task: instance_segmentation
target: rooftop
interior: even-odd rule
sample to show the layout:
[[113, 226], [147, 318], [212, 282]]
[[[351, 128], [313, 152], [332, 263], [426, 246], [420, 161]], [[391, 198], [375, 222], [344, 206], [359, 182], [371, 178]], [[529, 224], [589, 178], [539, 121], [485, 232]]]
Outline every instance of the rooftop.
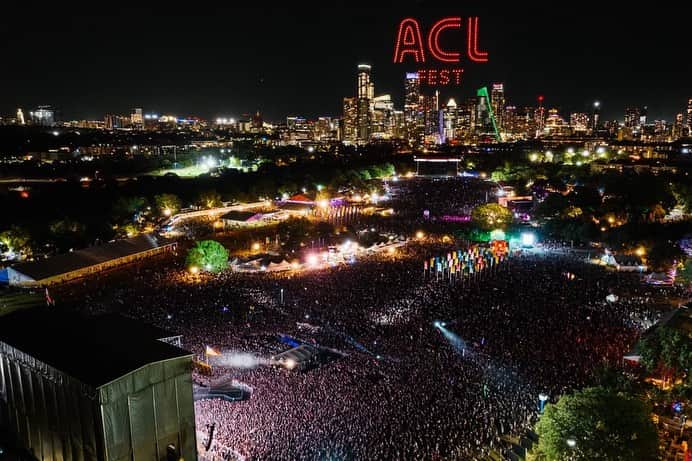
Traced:
[[111, 315], [104, 317], [87, 317], [57, 309], [43, 307], [18, 311], [4, 316], [0, 322], [0, 341], [13, 347], [88, 385], [99, 388], [150, 363], [190, 356], [189, 352], [157, 340], [161, 337], [170, 337], [174, 334], [132, 319]]

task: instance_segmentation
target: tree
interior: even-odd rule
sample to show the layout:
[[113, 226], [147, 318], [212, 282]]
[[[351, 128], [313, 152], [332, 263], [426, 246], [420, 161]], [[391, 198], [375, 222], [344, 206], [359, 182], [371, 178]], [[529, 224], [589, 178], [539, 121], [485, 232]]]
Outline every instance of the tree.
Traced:
[[115, 203], [113, 207], [113, 211], [116, 217], [120, 220], [124, 220], [133, 221], [135, 217], [134, 215], [144, 209], [147, 201], [141, 197], [133, 196], [131, 197], [120, 197]]
[[[549, 404], [535, 428], [540, 440], [537, 449], [537, 459], [546, 461], [570, 459], [577, 460], [635, 460], [645, 461], [658, 459], [658, 447], [657, 432], [650, 418], [651, 410], [645, 402], [637, 398], [600, 387], [592, 387], [562, 397], [557, 404]], [[568, 442], [569, 438], [575, 442], [572, 448]]]
[[491, 203], [487, 204], [481, 205], [473, 209], [471, 215], [473, 222], [482, 229], [489, 230], [498, 228], [503, 229], [507, 227], [512, 221], [513, 216], [510, 210], [498, 204]]
[[194, 246], [188, 251], [186, 262], [187, 268], [211, 272], [219, 272], [227, 268], [229, 254], [225, 247], [218, 242], [211, 240], [197, 241]]
[[198, 204], [203, 207], [208, 208], [213, 208], [218, 207], [222, 205], [221, 196], [215, 191], [206, 191], [201, 193], [198, 200]]
[[165, 193], [154, 196], [154, 200], [156, 207], [162, 215], [166, 216], [170, 216], [177, 213], [181, 207], [181, 200], [174, 194]]
[[22, 257], [26, 257], [31, 251], [30, 244], [30, 235], [26, 230], [18, 226], [12, 226], [11, 228], [0, 233], [0, 243], [7, 247], [8, 251], [18, 254]]
[[655, 243], [648, 252], [647, 263], [655, 270], [668, 270], [674, 263], [682, 261], [685, 257], [685, 254], [677, 243], [672, 243], [665, 241], [660, 241]]
[[638, 345], [641, 361], [647, 371], [652, 372], [662, 367], [667, 372], [674, 374], [679, 374], [685, 370], [689, 369], [692, 364], [692, 347], [688, 338], [678, 330], [666, 327], [660, 326], [650, 333], [644, 336]]
[[562, 218], [565, 219], [575, 219], [581, 217], [583, 214], [583, 210], [579, 207], [573, 206], [569, 206], [563, 210], [561, 214]]
[[569, 201], [564, 195], [556, 193], [550, 193], [536, 208], [535, 215], [538, 217], [552, 217], [556, 216], [566, 208], [569, 206]]

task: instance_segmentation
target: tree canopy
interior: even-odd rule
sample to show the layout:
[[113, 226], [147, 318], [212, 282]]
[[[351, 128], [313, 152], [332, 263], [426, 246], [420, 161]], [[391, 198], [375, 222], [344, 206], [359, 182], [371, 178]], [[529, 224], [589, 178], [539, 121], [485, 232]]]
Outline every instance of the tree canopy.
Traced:
[[496, 228], [504, 229], [511, 224], [513, 216], [510, 210], [498, 204], [492, 203], [481, 205], [473, 209], [471, 215], [473, 222], [482, 229], [487, 230], [498, 229]]
[[168, 193], [164, 193], [155, 196], [154, 201], [158, 210], [162, 215], [167, 216], [174, 215], [180, 210], [181, 206], [181, 201], [177, 195]]
[[228, 267], [228, 250], [220, 243], [212, 240], [197, 241], [194, 246], [190, 249], [187, 255], [186, 262], [187, 267], [191, 269], [194, 268], [201, 271], [214, 272], [219, 272]]
[[537, 459], [545, 461], [570, 459], [575, 460], [608, 460], [617, 461], [634, 460], [645, 461], [658, 459], [658, 443], [656, 430], [651, 419], [651, 410], [645, 402], [637, 398], [600, 387], [592, 387], [562, 397], [557, 404], [549, 404], [535, 428], [540, 440], [537, 449]]

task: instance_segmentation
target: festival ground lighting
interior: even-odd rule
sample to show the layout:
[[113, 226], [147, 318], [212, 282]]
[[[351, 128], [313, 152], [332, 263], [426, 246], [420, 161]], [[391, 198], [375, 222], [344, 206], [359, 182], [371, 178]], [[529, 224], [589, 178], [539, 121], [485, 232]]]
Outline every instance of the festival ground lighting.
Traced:
[[521, 234], [521, 245], [524, 247], [533, 247], [535, 243], [536, 239], [536, 237], [534, 233], [529, 232], [525, 232]]
[[442, 334], [452, 347], [460, 354], [465, 355], [466, 345], [465, 341], [455, 333], [446, 328], [446, 323], [442, 321], [435, 321], [433, 324]]
[[306, 259], [306, 261], [309, 267], [313, 268], [317, 266], [319, 262], [319, 257], [315, 254], [309, 254]]
[[549, 396], [543, 393], [540, 393], [538, 397], [539, 399], [539, 410], [541, 414], [544, 412], [545, 407], [545, 403], [549, 398]]

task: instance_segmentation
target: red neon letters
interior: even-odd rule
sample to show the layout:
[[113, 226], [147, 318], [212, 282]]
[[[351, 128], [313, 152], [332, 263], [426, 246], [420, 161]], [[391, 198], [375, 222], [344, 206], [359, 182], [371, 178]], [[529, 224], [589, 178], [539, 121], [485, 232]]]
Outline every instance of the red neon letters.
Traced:
[[417, 71], [419, 83], [421, 85], [438, 86], [457, 85], [457, 86], [461, 84], [461, 77], [463, 73], [463, 68], [446, 68], [444, 69], [420, 69]]
[[395, 48], [394, 62], [403, 62], [403, 59], [406, 54], [413, 54], [416, 63], [421, 63], [425, 62], [424, 52], [420, 29], [418, 22], [412, 18], [408, 18], [401, 21], [399, 26]]
[[439, 35], [443, 30], [451, 28], [459, 29], [461, 26], [461, 17], [454, 17], [452, 18], [446, 18], [442, 19], [433, 25], [428, 35], [428, 48], [432, 56], [440, 62], [453, 63], [459, 62], [460, 58], [460, 54], [457, 52], [448, 52], [441, 49], [439, 42]]
[[[395, 44], [394, 63], [403, 63], [407, 55], [412, 55], [416, 63], [425, 63], [425, 53], [420, 26], [417, 20], [413, 18], [407, 18], [402, 20], [399, 26]], [[460, 53], [455, 51], [443, 50], [439, 42], [441, 33], [448, 29], [461, 29], [462, 23], [461, 17], [448, 17], [437, 21], [430, 29], [427, 36], [427, 48], [431, 57], [440, 62], [447, 63], [460, 63]], [[478, 50], [479, 17], [469, 17], [467, 23], [467, 55], [470, 60], [476, 62], [488, 62], [488, 52]]]

